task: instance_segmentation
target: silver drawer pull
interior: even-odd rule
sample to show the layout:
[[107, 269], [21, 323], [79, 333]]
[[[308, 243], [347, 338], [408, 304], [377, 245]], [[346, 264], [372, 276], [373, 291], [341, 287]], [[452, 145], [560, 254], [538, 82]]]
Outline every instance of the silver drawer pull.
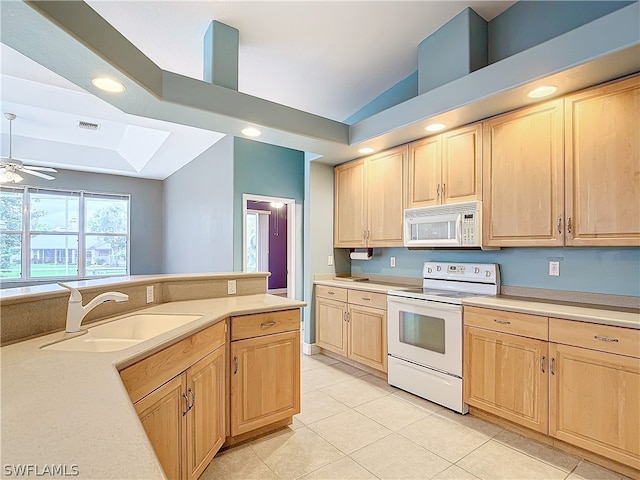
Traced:
[[371, 301], [371, 298], [369, 297], [362, 297], [362, 300], [367, 301]]
[[511, 322], [509, 321], [504, 320], [494, 319], [494, 322], [499, 324], [506, 325], [510, 325]]
[[545, 373], [545, 356], [542, 356], [541, 359], [541, 369], [542, 373]]
[[331, 291], [326, 292], [330, 295], [333, 295], [336, 294], [332, 291]]
[[612, 338], [595, 335], [594, 338], [594, 339], [605, 342], [618, 342], [620, 341], [616, 338]]
[[273, 321], [269, 322], [267, 322], [261, 323], [261, 328], [267, 328], [276, 325], [277, 322]]

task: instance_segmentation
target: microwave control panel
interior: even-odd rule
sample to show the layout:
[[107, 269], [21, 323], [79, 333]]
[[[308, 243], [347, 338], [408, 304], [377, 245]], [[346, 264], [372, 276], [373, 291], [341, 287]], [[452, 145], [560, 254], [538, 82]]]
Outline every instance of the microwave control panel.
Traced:
[[477, 221], [478, 217], [475, 213], [466, 213], [462, 214], [461, 229], [461, 233], [462, 245], [478, 245], [480, 240], [476, 238], [476, 236], [478, 229]]

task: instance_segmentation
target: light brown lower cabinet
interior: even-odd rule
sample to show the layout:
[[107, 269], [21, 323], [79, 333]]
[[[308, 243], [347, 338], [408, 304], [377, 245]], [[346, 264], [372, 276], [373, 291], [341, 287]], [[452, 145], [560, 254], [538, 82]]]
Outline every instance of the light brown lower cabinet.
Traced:
[[332, 287], [316, 285], [316, 344], [322, 348], [338, 354], [380, 371], [387, 372], [387, 322], [386, 295], [367, 291]]
[[[470, 405], [624, 465], [640, 470], [640, 330], [500, 311], [483, 308], [464, 307], [465, 332], [464, 341], [464, 400]], [[548, 341], [505, 333], [509, 330], [524, 330], [537, 337], [548, 326]]]
[[193, 480], [198, 478], [225, 441], [226, 435], [225, 409], [226, 385], [225, 377], [226, 363], [225, 358], [226, 322], [221, 322], [144, 359], [120, 372], [124, 384], [128, 391], [143, 426], [168, 479], [180, 479]]
[[296, 309], [266, 314], [257, 314], [231, 317], [231, 342], [230, 353], [231, 359], [230, 404], [231, 430], [230, 435], [234, 437], [289, 418], [300, 412], [300, 310]]

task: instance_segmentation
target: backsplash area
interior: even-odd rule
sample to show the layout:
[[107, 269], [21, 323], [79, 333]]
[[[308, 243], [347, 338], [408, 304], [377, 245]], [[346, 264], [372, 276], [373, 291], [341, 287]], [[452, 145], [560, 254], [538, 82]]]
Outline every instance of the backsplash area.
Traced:
[[[351, 260], [351, 274], [374, 274], [407, 277], [421, 277], [423, 261], [431, 261], [496, 263], [500, 264], [502, 285], [510, 286], [631, 296], [640, 296], [640, 248], [631, 247], [627, 248], [508, 248], [490, 251], [470, 250], [410, 250], [406, 248], [393, 248], [375, 249], [372, 260]], [[560, 261], [560, 277], [549, 276], [549, 261]], [[390, 267], [390, 257], [396, 257], [396, 267]]]

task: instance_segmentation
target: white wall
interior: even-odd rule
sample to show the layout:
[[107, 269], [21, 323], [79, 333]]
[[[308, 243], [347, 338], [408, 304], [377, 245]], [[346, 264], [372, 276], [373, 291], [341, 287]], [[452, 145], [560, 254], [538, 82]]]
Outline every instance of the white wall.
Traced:
[[169, 177], [164, 182], [163, 207], [163, 273], [185, 273], [228, 272], [233, 271], [233, 183], [234, 145], [232, 136], [226, 136], [202, 154]]

